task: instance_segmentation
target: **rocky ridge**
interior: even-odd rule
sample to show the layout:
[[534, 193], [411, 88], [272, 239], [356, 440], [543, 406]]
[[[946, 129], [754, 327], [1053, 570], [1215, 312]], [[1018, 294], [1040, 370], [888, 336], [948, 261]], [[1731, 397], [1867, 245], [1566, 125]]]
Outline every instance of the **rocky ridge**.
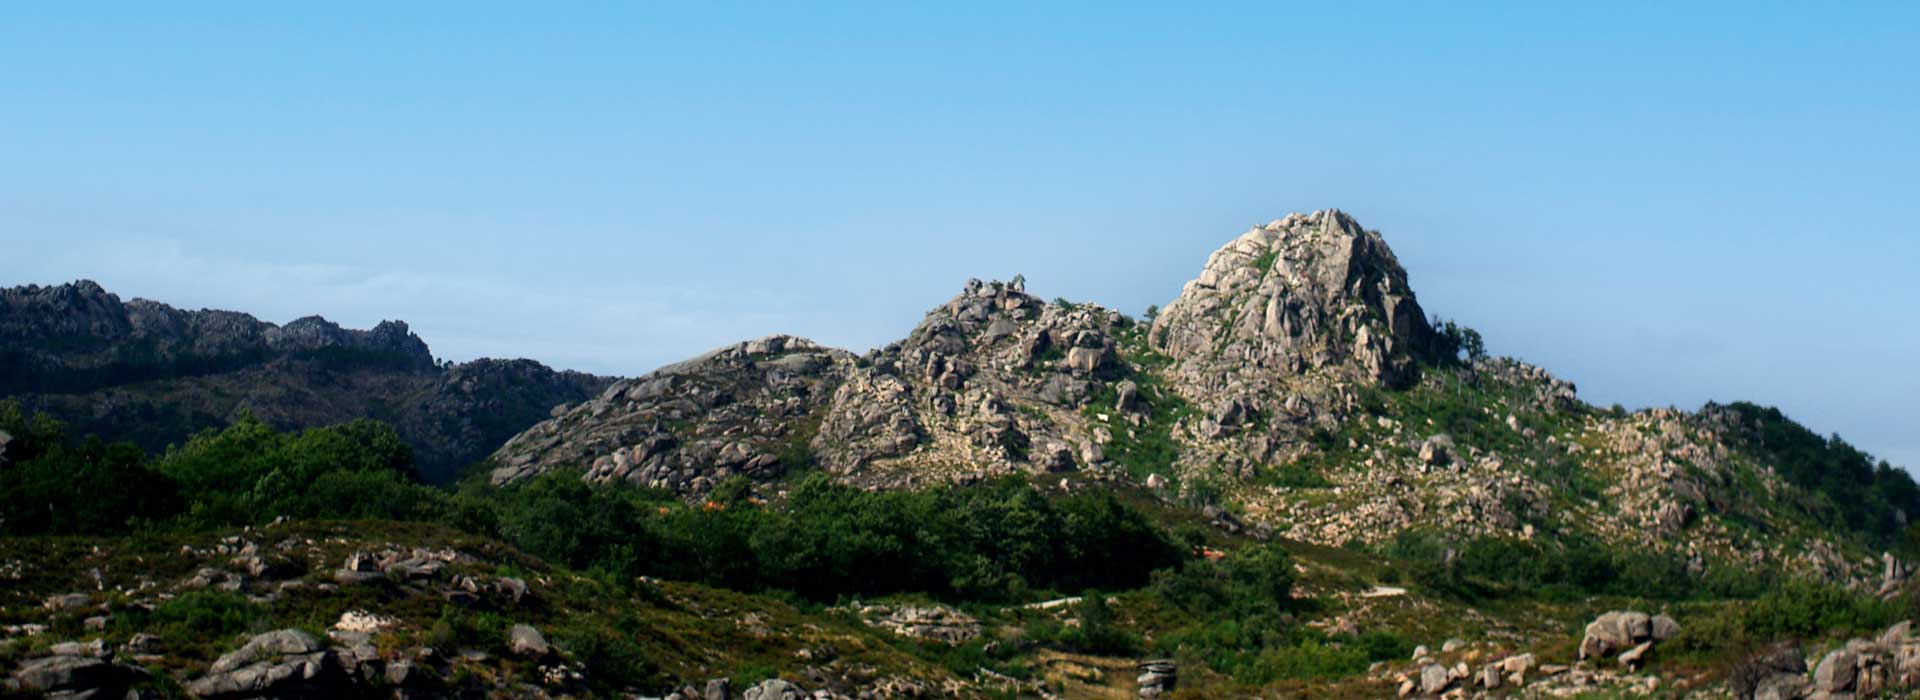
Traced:
[[188, 311], [144, 299], [126, 301], [85, 280], [57, 286], [23, 286], [0, 291], [0, 396], [20, 399], [28, 408], [67, 420], [79, 432], [132, 441], [154, 452], [197, 431], [226, 425], [244, 411], [283, 428], [313, 427], [371, 416], [391, 423], [415, 449], [421, 469], [430, 479], [447, 480], [513, 435], [547, 415], [552, 406], [589, 397], [611, 380], [573, 372], [559, 372], [533, 361], [484, 359], [456, 365], [436, 363], [426, 344], [401, 321], [384, 321], [371, 330], [349, 330], [315, 315], [278, 326], [235, 311]]

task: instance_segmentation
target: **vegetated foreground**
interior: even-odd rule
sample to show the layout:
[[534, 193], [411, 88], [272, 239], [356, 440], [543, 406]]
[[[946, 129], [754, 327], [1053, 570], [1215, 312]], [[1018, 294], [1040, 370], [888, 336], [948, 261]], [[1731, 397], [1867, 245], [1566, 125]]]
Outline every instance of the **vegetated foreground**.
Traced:
[[[1386, 243], [1339, 212], [1315, 212], [1257, 227], [1216, 253], [1177, 300], [1139, 320], [1089, 304], [1033, 299], [1020, 281], [971, 283], [900, 342], [861, 356], [782, 336], [739, 344], [631, 380], [607, 381], [538, 368], [454, 382], [464, 400], [420, 414], [418, 389], [380, 393], [398, 355], [429, 381], [447, 381], [403, 326], [360, 335], [310, 324], [223, 330], [203, 311], [184, 330], [155, 323], [152, 302], [69, 304], [56, 287], [9, 291], [0, 326], [14, 400], [0, 405], [0, 658], [7, 697], [669, 697], [720, 699], [1007, 697], [1899, 697], [1920, 686], [1920, 640], [1912, 636], [1915, 485], [1906, 473], [1756, 405], [1710, 405], [1695, 413], [1592, 408], [1543, 370], [1486, 354], [1479, 334], [1421, 311]], [[139, 422], [99, 387], [134, 393], [168, 432], [189, 406], [223, 396], [233, 370], [210, 359], [272, 354], [248, 381], [250, 395], [349, 384], [394, 415], [459, 416], [461, 430], [405, 433], [375, 419], [293, 429], [237, 411], [163, 451], [79, 436], [54, 418], [102, 401], [97, 431]], [[429, 435], [498, 435], [474, 406], [509, 406], [521, 431], [452, 486], [424, 484], [416, 454]], [[566, 401], [537, 418], [524, 409], [543, 400]]]

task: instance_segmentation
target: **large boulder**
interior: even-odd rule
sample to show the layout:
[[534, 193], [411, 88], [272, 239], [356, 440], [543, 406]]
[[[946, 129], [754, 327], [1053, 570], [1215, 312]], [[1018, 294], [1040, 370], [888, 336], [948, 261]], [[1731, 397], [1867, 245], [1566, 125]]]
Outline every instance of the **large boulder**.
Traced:
[[348, 694], [351, 681], [338, 660], [317, 637], [297, 629], [283, 629], [254, 636], [240, 648], [218, 658], [205, 675], [188, 683], [186, 688], [193, 696], [221, 700], [236, 700], [248, 698], [305, 699], [336, 698]]
[[1169, 659], [1156, 659], [1140, 663], [1139, 668], [1142, 672], [1136, 679], [1138, 686], [1138, 697], [1142, 700], [1153, 700], [1172, 692], [1177, 687], [1177, 664]]
[[14, 672], [6, 684], [9, 692], [22, 692], [50, 698], [119, 698], [127, 693], [129, 685], [136, 677], [137, 670], [114, 664], [97, 656], [56, 655], [24, 662]]
[[1453, 679], [1449, 671], [1445, 666], [1436, 663], [1427, 665], [1420, 670], [1420, 691], [1429, 695], [1436, 695], [1447, 689], [1451, 684]]
[[[1645, 613], [1634, 611], [1613, 611], [1603, 614], [1587, 625], [1578, 653], [1581, 659], [1598, 658], [1625, 651], [1646, 642], [1655, 641], [1653, 617]], [[1662, 623], [1662, 630], [1670, 635], [1677, 634], [1678, 624]], [[1644, 655], [1644, 650], [1632, 658], [1636, 661]]]
[[541, 658], [550, 653], [551, 647], [540, 631], [532, 626], [524, 624], [516, 624], [511, 627], [509, 634], [509, 648], [513, 653], [530, 658]]

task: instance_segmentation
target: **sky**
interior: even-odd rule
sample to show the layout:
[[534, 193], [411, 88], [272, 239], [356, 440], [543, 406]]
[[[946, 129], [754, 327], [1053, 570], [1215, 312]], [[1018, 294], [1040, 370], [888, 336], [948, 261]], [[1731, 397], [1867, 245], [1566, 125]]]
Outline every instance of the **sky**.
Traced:
[[1138, 312], [1173, 298], [1213, 250], [1249, 227], [1293, 212], [1339, 207], [1388, 238], [1426, 309], [1482, 330], [1491, 351], [1536, 363], [1575, 383], [1591, 403], [1696, 408], [1708, 400], [1763, 402], [1897, 464], [1920, 468], [1920, 323], [1920, 3], [1192, 3], [913, 3], [169, 4], [11, 3], [0, 9], [0, 286], [93, 279], [124, 297], [244, 311], [277, 323], [316, 313], [356, 328], [403, 318], [445, 359], [528, 356], [561, 367], [628, 376], [732, 341], [784, 332], [859, 351], [899, 338], [971, 278], [1027, 277], [1029, 291]]

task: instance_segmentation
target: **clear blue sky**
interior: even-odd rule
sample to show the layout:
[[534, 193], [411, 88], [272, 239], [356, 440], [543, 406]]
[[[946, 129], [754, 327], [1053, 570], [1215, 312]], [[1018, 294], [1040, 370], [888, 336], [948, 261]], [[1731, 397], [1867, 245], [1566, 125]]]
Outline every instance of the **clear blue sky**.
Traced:
[[969, 278], [1026, 274], [1032, 290], [1137, 311], [1172, 298], [1212, 250], [1252, 224], [1295, 211], [1338, 206], [1388, 235], [1426, 308], [1481, 328], [1494, 351], [1535, 362], [1577, 382], [1589, 401], [1692, 408], [1709, 399], [1764, 401], [1898, 463], [1920, 467], [1920, 325], [1920, 4], [1733, 3], [1565, 6], [1573, 3], [1237, 6], [943, 3], [944, 9], [875, 5], [506, 6], [470, 3], [306, 6], [10, 3], [0, 21], [0, 285], [96, 279], [123, 296], [242, 310], [279, 322], [315, 312], [355, 326], [404, 317], [445, 357], [529, 356], [562, 366], [627, 375], [736, 339], [785, 331], [860, 350], [898, 337]]

